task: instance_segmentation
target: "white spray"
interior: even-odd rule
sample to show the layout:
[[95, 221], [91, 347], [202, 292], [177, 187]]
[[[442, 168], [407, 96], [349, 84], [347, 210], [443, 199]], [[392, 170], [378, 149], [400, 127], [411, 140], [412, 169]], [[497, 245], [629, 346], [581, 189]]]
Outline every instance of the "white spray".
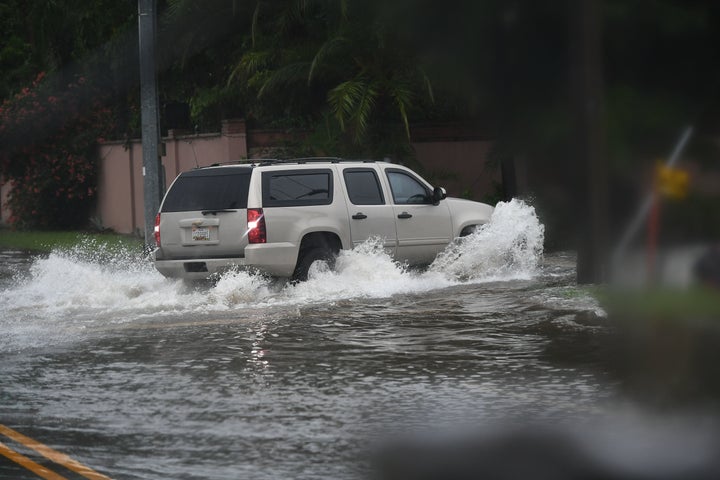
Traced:
[[504, 280], [530, 278], [535, 275], [543, 254], [544, 228], [537, 217], [534, 209], [521, 200], [514, 199], [511, 201], [498, 203], [489, 222], [470, 235], [459, 239], [447, 247], [436, 259], [429, 269], [463, 281], [484, 280]]
[[498, 204], [490, 222], [473, 234], [450, 245], [426, 271], [409, 270], [389, 257], [377, 239], [372, 239], [353, 250], [341, 252], [332, 271], [318, 261], [312, 268], [309, 280], [296, 285], [273, 281], [260, 275], [242, 271], [228, 272], [212, 286], [198, 289], [187, 288], [182, 282], [166, 279], [157, 272], [146, 258], [125, 252], [115, 253], [98, 251], [98, 245], [86, 244], [70, 251], [52, 253], [35, 261], [29, 271], [8, 288], [0, 291], [0, 328], [12, 331], [14, 326], [25, 329], [35, 325], [46, 331], [47, 326], [59, 324], [81, 327], [133, 322], [139, 319], [167, 315], [178, 316], [234, 312], [266, 306], [290, 306], [362, 298], [385, 298], [400, 294], [417, 294], [458, 284], [529, 278], [536, 274], [542, 256], [543, 228], [531, 207], [519, 200]]

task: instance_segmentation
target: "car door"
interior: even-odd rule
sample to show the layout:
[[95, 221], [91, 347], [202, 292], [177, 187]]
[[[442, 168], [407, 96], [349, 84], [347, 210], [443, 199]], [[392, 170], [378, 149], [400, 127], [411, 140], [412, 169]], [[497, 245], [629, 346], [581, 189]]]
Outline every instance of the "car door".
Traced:
[[373, 168], [343, 168], [343, 178], [348, 198], [348, 212], [353, 246], [357, 246], [371, 237], [378, 237], [383, 239], [385, 250], [390, 254], [394, 256], [397, 244], [396, 227], [393, 208], [383, 192], [377, 170]]
[[386, 168], [385, 172], [390, 188], [392, 197], [393, 211], [395, 218], [398, 243], [396, 256], [400, 260], [404, 260], [411, 264], [430, 264], [439, 252], [443, 250], [452, 239], [452, 225], [449, 209], [446, 201], [441, 201], [436, 206], [433, 202], [432, 190], [425, 182], [408, 170], [396, 168]]

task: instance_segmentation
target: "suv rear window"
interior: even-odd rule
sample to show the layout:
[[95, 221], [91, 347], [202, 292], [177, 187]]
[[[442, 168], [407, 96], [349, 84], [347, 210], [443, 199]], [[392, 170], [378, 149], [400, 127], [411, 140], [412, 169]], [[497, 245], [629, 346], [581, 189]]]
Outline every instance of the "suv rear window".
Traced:
[[299, 170], [263, 172], [262, 176], [263, 194], [263, 206], [267, 207], [278, 206], [301, 206], [324, 205], [332, 203], [333, 189], [332, 172], [327, 169], [314, 169], [310, 170]]
[[197, 170], [183, 174], [174, 182], [165, 199], [162, 206], [162, 212], [171, 212], [230, 209], [243, 209], [247, 208], [247, 202], [251, 170], [245, 169], [241, 171], [235, 170], [224, 172], [217, 169], [211, 170]]

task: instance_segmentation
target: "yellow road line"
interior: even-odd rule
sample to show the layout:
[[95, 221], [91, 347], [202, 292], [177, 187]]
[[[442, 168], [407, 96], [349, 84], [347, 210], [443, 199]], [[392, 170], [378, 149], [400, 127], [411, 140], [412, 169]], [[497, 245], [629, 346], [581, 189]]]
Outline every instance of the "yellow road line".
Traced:
[[21, 454], [16, 452], [0, 442], [0, 454], [30, 471], [47, 480], [66, 480], [65, 478], [49, 470]]
[[[1, 424], [0, 425], [0, 434], [4, 435], [9, 438], [35, 451], [46, 458], [68, 469], [77, 473], [90, 480], [111, 480], [110, 478], [93, 470], [90, 468], [74, 460], [68, 456], [50, 448]], [[61, 480], [62, 477], [55, 477]]]

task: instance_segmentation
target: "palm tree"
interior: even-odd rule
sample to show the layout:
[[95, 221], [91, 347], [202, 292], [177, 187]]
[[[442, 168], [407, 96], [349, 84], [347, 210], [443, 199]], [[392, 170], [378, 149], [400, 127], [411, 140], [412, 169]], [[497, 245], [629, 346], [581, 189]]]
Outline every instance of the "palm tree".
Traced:
[[407, 138], [409, 138], [409, 113], [419, 97], [433, 100], [431, 84], [412, 53], [399, 47], [390, 34], [391, 30], [374, 16], [350, 11], [346, 0], [288, 0], [270, 5], [259, 2], [253, 16], [252, 41], [250, 49], [244, 52], [229, 76], [229, 83], [241, 83], [256, 91], [257, 99], [261, 101], [279, 97], [294, 102], [293, 95], [317, 100], [319, 94], [323, 95], [333, 116], [343, 131], [351, 131], [354, 143], [360, 143], [364, 138], [370, 125], [382, 117], [392, 116], [403, 124]]
[[[195, 115], [218, 104], [240, 101], [246, 115], [265, 125], [318, 129], [337, 133], [356, 146], [367, 143], [369, 132], [387, 130], [386, 124], [401, 124], [405, 143], [410, 139], [410, 115], [417, 106], [434, 100], [430, 79], [419, 66], [417, 55], [394, 37], [392, 25], [378, 14], [378, 9], [363, 3], [351, 3], [346, 0], [260, 0], [249, 2], [234, 0], [213, 0], [201, 3], [190, 0], [169, 0], [168, 19], [180, 26], [173, 27], [175, 45], [183, 50], [183, 66], [191, 56], [196, 63], [199, 55], [214, 55], [214, 62], [222, 62], [221, 76], [226, 80], [218, 79], [196, 90], [191, 101]], [[208, 37], [217, 36], [217, 28], [190, 29], [191, 23], [210, 24], [218, 17], [223, 17], [222, 25], [235, 25], [223, 35], [222, 46], [210, 52], [197, 46], [210, 44]], [[325, 128], [328, 121], [335, 123], [338, 128]]]

